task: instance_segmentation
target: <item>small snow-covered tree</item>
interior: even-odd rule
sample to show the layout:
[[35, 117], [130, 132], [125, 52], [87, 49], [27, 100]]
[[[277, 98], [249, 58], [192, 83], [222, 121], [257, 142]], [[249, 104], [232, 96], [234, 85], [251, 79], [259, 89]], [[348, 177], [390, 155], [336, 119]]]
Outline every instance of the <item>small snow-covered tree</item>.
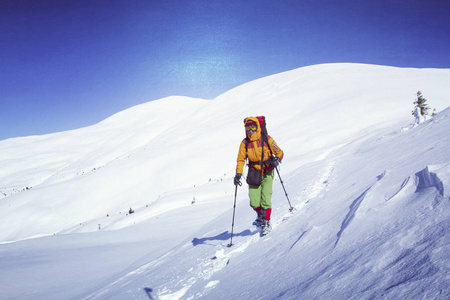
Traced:
[[420, 124], [424, 122], [424, 120], [425, 120], [420, 111], [420, 109], [419, 107], [415, 107], [414, 112], [415, 122], [413, 126], [413, 128]]
[[[414, 102], [415, 108], [417, 107], [420, 109], [420, 112], [422, 116], [428, 115], [428, 111], [430, 108], [426, 103], [427, 100], [424, 98], [421, 92], [422, 91], [418, 91], [416, 95], [416, 98]], [[414, 116], [414, 113], [415, 109], [414, 109], [412, 113]]]

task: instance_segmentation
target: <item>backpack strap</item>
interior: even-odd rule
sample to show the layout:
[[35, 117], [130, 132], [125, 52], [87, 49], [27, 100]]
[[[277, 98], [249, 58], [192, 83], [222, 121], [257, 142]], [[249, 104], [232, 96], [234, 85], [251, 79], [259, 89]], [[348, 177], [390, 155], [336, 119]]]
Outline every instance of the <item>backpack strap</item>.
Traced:
[[266, 142], [268, 146], [269, 150], [271, 154], [272, 155], [273, 155], [272, 151], [268, 142], [268, 139], [266, 134], [262, 133], [262, 136], [263, 146], [265, 141]]
[[[263, 172], [263, 164], [268, 160], [264, 161], [264, 142], [268, 140], [267, 139], [266, 135], [262, 133], [261, 136], [262, 151], [261, 160], [260, 162], [251, 162], [249, 161], [248, 165], [251, 169], [252, 168], [257, 164], [261, 166], [261, 172]], [[244, 141], [246, 149], [246, 153], [247, 152], [249, 141], [248, 137], [246, 137]], [[272, 154], [272, 152], [269, 146], [269, 150], [271, 151]]]
[[261, 157], [260, 167], [261, 165], [261, 175], [263, 175], [264, 174], [263, 169], [264, 153], [264, 143], [263, 134], [261, 137], [262, 150]]

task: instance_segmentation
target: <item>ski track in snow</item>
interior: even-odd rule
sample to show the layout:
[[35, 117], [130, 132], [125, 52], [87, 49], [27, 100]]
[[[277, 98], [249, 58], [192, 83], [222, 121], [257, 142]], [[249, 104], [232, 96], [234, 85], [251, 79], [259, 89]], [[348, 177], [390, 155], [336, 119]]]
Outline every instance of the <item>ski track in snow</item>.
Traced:
[[[336, 163], [336, 159], [328, 159], [325, 165], [320, 172], [320, 175], [317, 180], [307, 186], [302, 192], [301, 197], [308, 201], [320, 195], [326, 188], [330, 180], [332, 174], [335, 168]], [[297, 208], [301, 207], [303, 205], [300, 203]]]
[[[111, 287], [119, 285], [127, 289], [127, 283], [131, 282], [137, 277], [141, 276], [150, 277], [154, 274], [157, 278], [152, 278], [153, 281], [162, 283], [153, 288], [144, 288], [144, 291], [151, 297], [156, 297], [156, 299], [180, 299], [186, 296], [186, 295], [193, 286], [196, 286], [194, 299], [207, 295], [210, 291], [218, 286], [221, 280], [211, 280], [212, 276], [227, 267], [232, 259], [244, 253], [247, 248], [256, 243], [269, 241], [272, 233], [281, 223], [290, 219], [293, 213], [289, 211], [272, 223], [272, 231], [269, 235], [260, 237], [260, 229], [247, 229], [233, 235], [233, 245], [228, 248], [228, 242], [230, 238], [230, 232], [224, 232], [211, 237], [196, 238], [177, 248], [181, 248], [180, 252], [173, 251], [131, 272], [112, 283]], [[179, 261], [181, 267], [170, 274], [163, 275], [158, 271], [157, 267], [168, 261]], [[104, 288], [101, 293], [96, 294], [92, 294], [84, 299], [103, 299], [108, 296], [111, 290], [110, 288]], [[180, 261], [179, 252], [186, 254], [186, 257], [197, 257], [196, 261], [187, 259]]]
[[[197, 293], [195, 297], [196, 298], [206, 295], [209, 291], [217, 286], [220, 281], [216, 280], [210, 280], [213, 275], [228, 266], [232, 258], [244, 253], [247, 248], [253, 244], [270, 240], [273, 233], [280, 224], [290, 219], [293, 213], [288, 211], [285, 215], [273, 222], [272, 227], [272, 232], [265, 236], [260, 236], [260, 229], [255, 229], [251, 230], [247, 229], [240, 233], [234, 235], [233, 245], [229, 248], [227, 243], [221, 243], [214, 246], [215, 252], [211, 256], [212, 250], [202, 254], [201, 263], [198, 263], [189, 270], [190, 275], [189, 277], [175, 283], [173, 287], [169, 288], [172, 284], [167, 284], [163, 290], [157, 293], [159, 299], [179, 299], [185, 295], [192, 286], [201, 280], [204, 287], [202, 293]], [[205, 238], [203, 239], [194, 239], [192, 243], [197, 246], [208, 240], [214, 240], [211, 238]], [[227, 240], [231, 237], [230, 233], [226, 233]], [[222, 236], [223, 239], [224, 234], [220, 234], [216, 237]]]

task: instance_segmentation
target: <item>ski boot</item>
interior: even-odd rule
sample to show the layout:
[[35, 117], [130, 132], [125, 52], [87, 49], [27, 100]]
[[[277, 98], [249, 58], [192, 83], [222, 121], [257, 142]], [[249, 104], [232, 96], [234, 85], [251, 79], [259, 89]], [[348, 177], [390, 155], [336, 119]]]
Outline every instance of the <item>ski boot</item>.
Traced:
[[269, 221], [265, 219], [264, 218], [261, 226], [261, 236], [265, 236], [266, 235], [270, 232], [272, 228], [271, 229], [270, 221]]
[[261, 227], [261, 226], [263, 222], [263, 210], [259, 211], [255, 211], [257, 212], [257, 217], [253, 223], [253, 225], [258, 226], [256, 227]]

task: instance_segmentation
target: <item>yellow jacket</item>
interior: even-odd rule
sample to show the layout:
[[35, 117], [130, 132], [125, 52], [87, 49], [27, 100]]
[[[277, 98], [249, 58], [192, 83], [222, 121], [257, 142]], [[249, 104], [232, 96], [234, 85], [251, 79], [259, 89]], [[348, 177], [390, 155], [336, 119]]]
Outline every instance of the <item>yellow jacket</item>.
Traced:
[[[257, 130], [251, 135], [247, 133], [247, 137], [241, 142], [237, 158], [237, 163], [236, 174], [243, 174], [246, 159], [248, 158], [249, 162], [257, 163], [252, 167], [258, 170], [261, 170], [261, 166], [258, 164], [261, 160], [262, 152], [262, 138], [261, 128], [258, 119], [254, 117], [249, 117], [244, 120], [244, 124], [249, 120], [254, 121], [257, 125]], [[264, 142], [264, 161], [270, 158], [271, 152], [281, 160], [283, 159], [283, 152], [278, 146], [272, 137], [265, 135], [267, 138]], [[263, 163], [263, 175], [273, 170], [273, 167], [269, 166], [267, 163]], [[246, 142], [248, 144], [246, 147]]]

